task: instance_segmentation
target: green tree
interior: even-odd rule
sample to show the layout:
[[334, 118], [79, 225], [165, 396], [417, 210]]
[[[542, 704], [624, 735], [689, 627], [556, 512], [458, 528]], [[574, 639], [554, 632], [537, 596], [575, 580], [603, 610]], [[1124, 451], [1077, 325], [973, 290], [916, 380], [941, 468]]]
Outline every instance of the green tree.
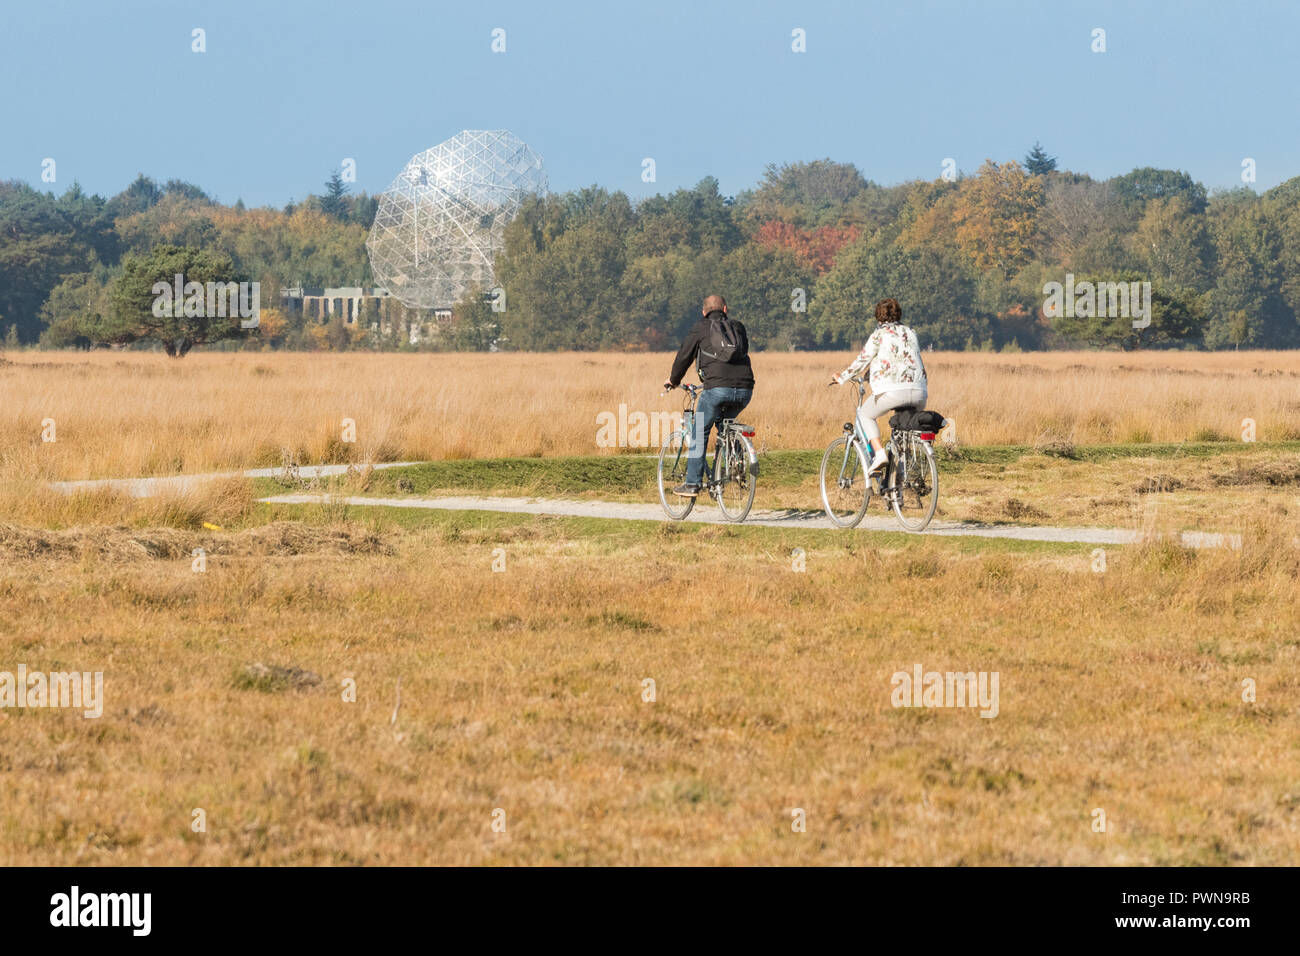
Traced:
[[[1283, 303], [1291, 318], [1292, 323], [1300, 323], [1300, 190], [1291, 201], [1271, 202], [1267, 204], [1270, 208], [1270, 218], [1277, 224], [1281, 245], [1281, 255], [1279, 263], [1279, 288]], [[1300, 185], [1300, 176], [1296, 180]]]
[[1284, 206], [1300, 204], [1300, 176], [1294, 176], [1269, 190], [1262, 196], [1266, 200]]
[[840, 224], [850, 203], [861, 193], [873, 186], [853, 164], [834, 162], [828, 158], [809, 162], [792, 163], [780, 166], [771, 163], [766, 167], [762, 183], [753, 193], [743, 197], [742, 206], [747, 217], [756, 222], [778, 219], [804, 228]]
[[1234, 345], [1234, 350], [1238, 350], [1242, 344], [1249, 340], [1249, 322], [1247, 313], [1243, 310], [1233, 310], [1228, 317], [1228, 340]]
[[378, 197], [367, 195], [364, 191], [361, 195], [348, 197], [349, 207], [348, 220], [367, 230], [371, 229], [378, 207]]
[[654, 255], [646, 255], [628, 261], [620, 282], [620, 296], [623, 302], [623, 317], [630, 334], [630, 344], [637, 344], [651, 350], [663, 350], [677, 347], [672, 335], [677, 325], [675, 307], [679, 300], [677, 282], [688, 270], [691, 256], [685, 251]]
[[346, 194], [349, 188], [342, 178], [339, 170], [335, 170], [325, 184], [326, 188], [325, 195], [320, 198], [320, 210], [329, 217], [340, 221], [346, 218], [348, 211], [348, 204], [346, 200]]
[[106, 207], [109, 215], [113, 219], [147, 210], [162, 200], [164, 192], [151, 178], [141, 173], [125, 190], [109, 200]]
[[102, 320], [109, 309], [108, 281], [105, 269], [103, 276], [88, 272], [71, 274], [52, 289], [40, 312], [41, 318], [46, 327], [40, 338], [41, 345], [48, 348], [87, 348], [92, 343], [85, 331]]
[[1137, 263], [1148, 273], [1151, 280], [1165, 288], [1200, 293], [1208, 288], [1210, 268], [1214, 255], [1205, 226], [1204, 218], [1193, 213], [1189, 201], [1181, 195], [1164, 199], [1156, 199], [1147, 203], [1142, 219], [1132, 237], [1132, 254]]
[[661, 255], [684, 246], [698, 250], [714, 248], [729, 251], [740, 245], [744, 237], [736, 224], [731, 202], [720, 194], [717, 180], [710, 176], [703, 179], [691, 189], [679, 189], [666, 196], [654, 196], [642, 201], [635, 209], [635, 223], [626, 241], [628, 255], [634, 258], [644, 255]]
[[451, 340], [452, 347], [459, 351], [489, 351], [496, 345], [500, 331], [500, 313], [494, 312], [492, 307], [494, 300], [489, 290], [484, 290], [480, 285], [474, 285], [466, 293], [462, 299], [453, 309]]
[[1040, 143], [1036, 142], [1033, 148], [1026, 156], [1024, 162], [1025, 168], [1030, 175], [1041, 176], [1057, 169], [1057, 159], [1049, 156], [1043, 149]]
[[207, 316], [206, 302], [201, 305], [187, 296], [182, 302], [172, 301], [168, 308], [154, 288], [159, 282], [171, 288], [177, 275], [181, 275], [184, 283], [237, 282], [233, 261], [225, 254], [187, 247], [159, 245], [144, 256], [130, 255], [124, 259], [122, 274], [114, 281], [110, 295], [111, 312], [98, 322], [91, 323], [84, 332], [97, 343], [124, 344], [145, 340], [158, 340], [170, 357], [184, 357], [193, 347], [241, 337], [239, 316]]
[[65, 203], [17, 182], [0, 182], [0, 310], [10, 322], [17, 325], [20, 340], [28, 342], [37, 340], [41, 330], [39, 310], [51, 290], [64, 275], [93, 268], [98, 261], [94, 243], [98, 236], [96, 223], [102, 208], [73, 186]]
[[165, 196], [176, 196], [195, 201], [211, 204], [210, 197], [199, 187], [191, 183], [177, 179], [171, 179], [165, 184], [163, 191]]
[[[811, 270], [801, 267], [790, 250], [747, 244], [727, 254], [721, 266], [725, 284], [723, 291], [731, 314], [745, 323], [751, 346], [757, 350], [769, 348], [789, 348], [793, 342], [806, 342], [811, 331], [807, 318], [807, 304], [812, 294], [814, 279]], [[794, 311], [796, 305], [803, 311]]]
[[965, 341], [992, 339], [990, 316], [981, 312], [975, 304], [975, 280], [968, 268], [953, 252], [933, 247], [904, 248], [899, 243], [866, 237], [841, 251], [832, 269], [819, 280], [810, 310], [811, 327], [820, 344], [835, 347], [857, 347], [874, 328], [874, 305], [881, 299], [891, 297], [898, 299], [903, 309], [904, 322], [915, 329], [923, 347], [962, 348]]
[[[1109, 310], [1102, 307], [1100, 295], [1091, 309], [1079, 308], [1080, 303], [1076, 299], [1075, 315], [1067, 315], [1064, 308], [1060, 315], [1052, 317], [1053, 327], [1068, 340], [1098, 347], [1116, 347], [1125, 350], [1147, 347], [1166, 347], [1193, 344], [1200, 340], [1205, 330], [1205, 315], [1198, 299], [1184, 292], [1167, 290], [1152, 286], [1148, 326], [1134, 329], [1134, 308], [1131, 302], [1129, 310], [1115, 309], [1116, 315], [1110, 317]], [[1111, 281], [1125, 283], [1147, 281], [1141, 274], [1131, 273], [1115, 277], [1080, 276], [1075, 279], [1076, 296], [1082, 282], [1103, 283]]]
[[1215, 281], [1207, 295], [1210, 320], [1206, 330], [1206, 344], [1212, 348], [1224, 348], [1232, 344], [1231, 313], [1244, 310], [1251, 319], [1245, 344], [1252, 347], [1286, 348], [1297, 344], [1300, 338], [1295, 315], [1285, 300], [1282, 269], [1284, 245], [1274, 218], [1265, 206], [1257, 204], [1225, 206], [1212, 220], [1211, 227], [1216, 254]]
[[1195, 214], [1204, 213], [1207, 203], [1207, 193], [1204, 186], [1195, 182], [1186, 172], [1144, 167], [1108, 181], [1121, 198], [1131, 202], [1145, 202], [1152, 199], [1180, 197], [1186, 200], [1191, 211]]
[[619, 290], [626, 262], [625, 243], [636, 217], [627, 196], [592, 187], [561, 197], [534, 200], [506, 229], [505, 248], [495, 265], [496, 278], [507, 294], [506, 311], [500, 314], [503, 337], [512, 349], [538, 350], [559, 349], [587, 350], [623, 347], [633, 338]]

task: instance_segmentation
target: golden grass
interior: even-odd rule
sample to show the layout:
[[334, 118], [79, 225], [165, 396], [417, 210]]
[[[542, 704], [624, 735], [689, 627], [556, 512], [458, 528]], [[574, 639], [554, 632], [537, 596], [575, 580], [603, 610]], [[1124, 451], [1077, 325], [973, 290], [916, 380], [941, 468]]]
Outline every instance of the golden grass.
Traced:
[[16, 479], [0, 482], [0, 521], [45, 528], [69, 528], [77, 526], [127, 524], [139, 527], [198, 528], [206, 522], [222, 526], [243, 521], [254, 508], [255, 498], [251, 481], [232, 475], [198, 483], [185, 491], [163, 490], [149, 497], [137, 498], [110, 488], [80, 489], [71, 494], [58, 491], [35, 479]]
[[[659, 398], [659, 386], [670, 364], [669, 355], [559, 354], [193, 354], [180, 361], [149, 353], [20, 353], [0, 367], [0, 477], [50, 480], [189, 473], [280, 464], [283, 448], [304, 462], [605, 454], [620, 450], [598, 447], [597, 416], [626, 404], [629, 413], [679, 410], [680, 397]], [[1300, 439], [1300, 352], [1160, 353], [932, 354], [927, 357], [932, 405], [956, 421], [957, 438], [968, 444], [1098, 443], [1221, 439], [1239, 442], [1244, 418], [1254, 419], [1259, 440]], [[746, 418], [758, 425], [760, 445], [771, 448], [822, 448], [853, 410], [849, 388], [826, 389], [827, 372], [845, 367], [850, 353], [762, 353], [754, 356], [759, 388]], [[41, 442], [43, 420], [54, 419], [57, 442]], [[356, 443], [342, 441], [345, 417], [356, 422]]]
[[[1135, 456], [1082, 460], [1027, 453], [1004, 463], [960, 462], [943, 470], [938, 520], [994, 524], [1141, 529], [1158, 513], [1161, 530], [1238, 533], [1243, 521], [1253, 517], [1285, 520], [1300, 514], [1300, 460], [1291, 449], [1227, 445], [1224, 451], [1209, 455]], [[107, 526], [198, 531], [210, 523], [232, 531], [257, 518], [253, 482], [235, 476], [197, 483], [183, 493], [165, 489], [150, 497], [138, 498], [105, 487], [63, 494], [33, 480], [0, 482], [0, 522], [27, 528], [79, 529]], [[327, 496], [320, 513], [346, 519], [350, 509], [341, 501], [348, 496], [402, 496], [401, 479], [375, 488], [374, 476], [390, 474], [365, 469], [337, 478], [303, 480], [300, 490]], [[599, 484], [573, 492], [525, 482], [497, 490], [508, 496], [582, 498], [643, 503], [656, 501], [652, 470], [647, 465], [645, 485], [623, 490]], [[784, 484], [761, 480], [755, 500], [756, 509], [820, 509], [819, 480], [813, 463], [798, 483]], [[484, 495], [475, 485], [453, 483], [413, 493], [419, 496]], [[889, 515], [882, 502], [874, 498], [868, 515]]]
[[[0, 709], [0, 864], [513, 863], [1289, 864], [1300, 849], [1300, 743], [1296, 463], [1281, 450], [1090, 462], [1030, 454], [1004, 465], [964, 464], [943, 486], [950, 517], [1239, 530], [1244, 546], [1194, 553], [1160, 540], [1108, 552], [1102, 574], [1090, 549], [756, 528], [658, 526], [510, 516], [372, 513], [339, 505], [268, 509], [239, 478], [142, 500], [103, 490], [62, 496], [44, 480], [277, 466], [285, 446], [301, 461], [614, 453], [595, 446], [597, 412], [677, 407], [656, 397], [667, 356], [193, 355], [178, 363], [148, 354], [21, 354], [0, 368], [0, 532], [0, 670], [103, 670], [107, 704], [98, 721], [67, 710]], [[1260, 440], [1295, 438], [1297, 354], [1160, 355], [937, 355], [929, 358], [935, 406], [957, 420], [962, 442], [1039, 444], [1239, 438], [1241, 417], [1255, 418]], [[849, 356], [756, 355], [761, 385], [751, 416], [770, 448], [822, 446], [848, 413], [847, 391], [824, 390], [822, 376]], [[892, 708], [890, 677], [918, 663], [926, 670], [998, 671], [1000, 714]], [[341, 418], [356, 419], [357, 445], [340, 442]], [[58, 442], [40, 442], [41, 419], [55, 418]], [[791, 831], [792, 809], [807, 811], [807, 833]], [[207, 832], [191, 830], [194, 808], [207, 812]], [[1093, 809], [1106, 811], [1108, 832], [1093, 832]], [[792, 570], [793, 548], [805, 549], [806, 572]], [[490, 829], [495, 808], [506, 811], [506, 832]], [[206, 551], [206, 573], [190, 569], [197, 547]], [[780, 491], [808, 504], [807, 483]], [[343, 701], [344, 679], [356, 680], [357, 702]], [[642, 701], [644, 679], [656, 681], [657, 701]]]
[[[1222, 453], [1200, 457], [1127, 457], [1096, 461], [1073, 460], [1029, 454], [1008, 465], [970, 464], [942, 479], [939, 515], [948, 520], [1093, 527], [1133, 527], [1156, 508], [1166, 529], [1236, 532], [1248, 516], [1287, 516], [1300, 514], [1300, 461], [1293, 450], [1261, 449], [1239, 454], [1246, 445], [1227, 445]], [[803, 501], [817, 500], [817, 479], [812, 477], [797, 491]]]
[[[1248, 534], [1244, 550], [1192, 553], [1164, 544], [1111, 552], [1105, 573], [1093, 573], [1088, 549], [982, 554], [936, 540], [869, 545], [853, 536], [758, 529], [600, 526], [544, 518], [486, 524], [466, 515], [419, 530], [280, 524], [228, 534], [106, 530], [51, 534], [61, 542], [33, 555], [31, 541], [0, 532], [0, 603], [5, 623], [5, 668], [104, 670], [106, 710], [98, 721], [63, 710], [0, 710], [0, 864], [512, 863], [782, 864], [1293, 864], [1300, 843], [1297, 560], [1281, 529]], [[964, 709], [894, 709], [890, 677], [919, 663], [927, 670], [998, 671], [1001, 712], [991, 720]], [[192, 573], [188, 554], [197, 545], [211, 550], [206, 574]], [[791, 548], [806, 549], [806, 572], [792, 571]], [[793, 809], [807, 811], [807, 833], [791, 831]], [[193, 809], [206, 811], [207, 832], [191, 831]], [[1243, 679], [1256, 681], [1258, 701], [1242, 702]], [[356, 679], [357, 702], [343, 701], [343, 679]], [[506, 549], [506, 571], [490, 570], [496, 547]], [[490, 829], [494, 809], [506, 811], [506, 832]], [[1106, 811], [1108, 832], [1092, 831], [1096, 808]], [[644, 679], [656, 681], [656, 701], [642, 701]]]

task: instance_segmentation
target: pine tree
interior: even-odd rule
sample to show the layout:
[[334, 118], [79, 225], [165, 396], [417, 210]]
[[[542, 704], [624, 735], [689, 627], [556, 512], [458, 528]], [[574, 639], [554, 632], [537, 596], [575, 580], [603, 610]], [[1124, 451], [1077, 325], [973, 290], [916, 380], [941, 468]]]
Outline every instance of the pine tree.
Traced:
[[1037, 141], [1033, 148], [1025, 158], [1025, 168], [1032, 175], [1038, 176], [1053, 171], [1057, 168], [1057, 161], [1055, 157], [1049, 157]]
[[327, 193], [320, 200], [321, 210], [327, 215], [340, 221], [345, 219], [348, 210], [345, 198], [348, 188], [341, 176], [339, 171], [335, 170], [325, 184]]

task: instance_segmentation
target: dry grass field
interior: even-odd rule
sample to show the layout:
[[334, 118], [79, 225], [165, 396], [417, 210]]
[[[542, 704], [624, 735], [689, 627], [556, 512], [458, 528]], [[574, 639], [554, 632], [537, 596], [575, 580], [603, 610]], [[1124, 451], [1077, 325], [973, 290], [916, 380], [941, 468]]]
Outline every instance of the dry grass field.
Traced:
[[[147, 352], [88, 353], [11, 353], [0, 369], [0, 477], [65, 479], [189, 473], [279, 464], [287, 447], [302, 461], [413, 460], [618, 453], [598, 445], [598, 415], [680, 410], [679, 397], [660, 398], [659, 389], [671, 362], [667, 354], [193, 354], [179, 361]], [[927, 356], [931, 405], [955, 421], [958, 441], [972, 445], [1133, 443], [1241, 439], [1243, 419], [1252, 419], [1260, 441], [1300, 440], [1300, 353], [1163, 353], [935, 354]], [[852, 387], [825, 388], [827, 375], [848, 365], [850, 353], [759, 353], [754, 358], [759, 385], [747, 416], [758, 428], [759, 444], [772, 449], [823, 448], [853, 411]], [[357, 423], [355, 444], [340, 440], [345, 417]], [[43, 420], [55, 423], [55, 443], [41, 442]]]
[[[89, 719], [72, 709], [0, 707], [0, 864], [1213, 864], [1289, 864], [1300, 858], [1300, 478], [1292, 446], [1243, 446], [1240, 420], [1254, 418], [1261, 443], [1300, 438], [1300, 354], [936, 355], [930, 358], [933, 404], [955, 420], [969, 459], [951, 459], [943, 500], [949, 517], [1239, 531], [1242, 547], [1189, 551], [1157, 538], [1097, 555], [1090, 546], [755, 527], [699, 526], [320, 505], [266, 506], [247, 479], [218, 480], [188, 494], [136, 500], [107, 490], [58, 495], [42, 481], [277, 466], [286, 447], [299, 461], [432, 459], [451, 472], [378, 472], [360, 482], [479, 488], [472, 458], [617, 454], [595, 445], [598, 412], [680, 406], [657, 398], [667, 356], [190, 355], [21, 353], [0, 367], [0, 671], [103, 671], [103, 716]], [[761, 379], [752, 417], [771, 448], [819, 448], [847, 416], [849, 393], [820, 384], [848, 355], [756, 355]], [[893, 674], [922, 670], [999, 674], [997, 716], [969, 707], [894, 707]], [[759, 482], [770, 503], [808, 497], [793, 452]], [[1152, 444], [1152, 454], [1093, 455], [1101, 443]], [[1153, 442], [1200, 442], [1195, 454], [1156, 454]], [[356, 420], [356, 445], [339, 441], [342, 418]], [[55, 419], [57, 442], [40, 441], [44, 418]], [[1012, 456], [987, 446], [1032, 446]]]
[[[473, 515], [429, 516], [402, 528], [387, 515], [328, 515], [317, 509], [230, 533], [104, 529], [49, 534], [6, 530], [0, 548], [5, 668], [103, 670], [106, 705], [97, 721], [70, 711], [0, 710], [0, 862], [130, 864], [465, 863], [1286, 864], [1300, 851], [1300, 606], [1294, 601], [1298, 561], [1275, 530], [1249, 536], [1242, 551], [1188, 552], [1162, 545], [1116, 551], [1098, 574], [1086, 547], [980, 548], [944, 541], [739, 528], [665, 526]], [[893, 708], [892, 674], [924, 669], [999, 673], [999, 710]], [[207, 572], [193, 573], [190, 552], [207, 548]], [[806, 833], [792, 831], [794, 809], [806, 811]], [[206, 831], [192, 832], [193, 810], [205, 811]], [[793, 548], [805, 549], [806, 570], [794, 571]], [[344, 701], [344, 679], [356, 680], [356, 702]], [[1244, 680], [1255, 681], [1257, 700], [1243, 702]], [[505, 832], [491, 829], [495, 810], [505, 811]], [[1094, 832], [1095, 810], [1106, 812], [1106, 832]]]

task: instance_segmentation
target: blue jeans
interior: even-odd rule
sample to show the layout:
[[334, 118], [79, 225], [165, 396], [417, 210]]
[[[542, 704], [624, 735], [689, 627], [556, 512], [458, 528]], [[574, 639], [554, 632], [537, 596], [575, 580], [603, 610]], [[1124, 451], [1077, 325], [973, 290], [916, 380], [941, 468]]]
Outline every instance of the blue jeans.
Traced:
[[711, 432], [716, 424], [723, 419], [735, 417], [748, 405], [752, 397], [752, 389], [717, 387], [703, 390], [698, 401], [695, 414], [695, 432], [691, 439], [685, 483], [689, 485], [700, 485], [702, 481], [708, 440]]

